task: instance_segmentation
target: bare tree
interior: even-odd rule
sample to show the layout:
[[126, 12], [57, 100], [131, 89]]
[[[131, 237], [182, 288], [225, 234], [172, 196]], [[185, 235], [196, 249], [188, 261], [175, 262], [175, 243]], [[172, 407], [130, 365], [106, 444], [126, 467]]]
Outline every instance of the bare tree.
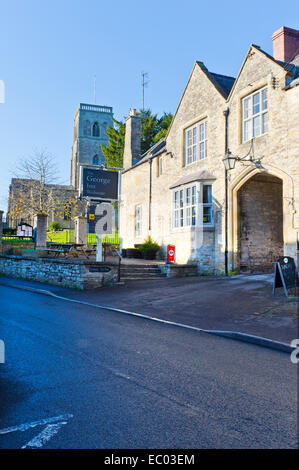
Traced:
[[64, 186], [59, 185], [58, 176], [58, 170], [53, 157], [50, 153], [45, 150], [35, 150], [32, 155], [19, 161], [14, 171], [16, 179], [13, 183], [9, 203], [9, 216], [15, 225], [21, 220], [33, 221], [34, 214], [43, 214], [60, 219], [72, 220], [79, 213], [78, 200], [64, 191]]
[[35, 150], [31, 156], [21, 159], [17, 165], [16, 170], [16, 174], [17, 178], [26, 181], [25, 185], [26, 189], [23, 195], [19, 201], [19, 206], [23, 212], [31, 216], [38, 213], [48, 214], [56, 208], [57, 202], [54, 197], [51, 185], [57, 183], [57, 168], [53, 156], [45, 150]]

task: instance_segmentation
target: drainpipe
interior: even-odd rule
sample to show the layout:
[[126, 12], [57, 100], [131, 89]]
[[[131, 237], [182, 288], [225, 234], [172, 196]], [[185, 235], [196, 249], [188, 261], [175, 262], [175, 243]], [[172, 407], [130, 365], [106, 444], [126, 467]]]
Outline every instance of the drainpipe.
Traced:
[[[229, 170], [225, 169], [225, 275], [228, 276], [228, 171]], [[229, 108], [227, 108], [223, 113], [225, 117], [225, 156], [228, 152], [228, 122]]]
[[152, 158], [149, 158], [150, 172], [149, 189], [149, 225], [148, 229], [149, 231], [149, 235], [151, 235], [151, 215], [152, 197]]

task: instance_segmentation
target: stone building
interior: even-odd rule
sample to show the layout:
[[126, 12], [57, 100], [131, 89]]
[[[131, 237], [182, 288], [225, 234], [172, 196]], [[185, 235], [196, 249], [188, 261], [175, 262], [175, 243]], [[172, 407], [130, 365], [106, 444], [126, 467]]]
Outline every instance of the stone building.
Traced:
[[[78, 192], [72, 186], [64, 185], [53, 185], [46, 185], [45, 191], [46, 197], [50, 200], [55, 201], [55, 209], [50, 210], [48, 218], [48, 224], [55, 220], [60, 224], [61, 228], [69, 229], [74, 227], [73, 217], [80, 214], [81, 207], [78, 207], [81, 201], [77, 201], [77, 196]], [[32, 192], [34, 185], [39, 183], [33, 180], [18, 178], [12, 178], [9, 188], [8, 213], [8, 223], [9, 227], [15, 229], [21, 221], [34, 225], [34, 216], [31, 210], [28, 210], [28, 205], [27, 201], [32, 197]], [[77, 210], [75, 207], [77, 204]]]
[[108, 138], [106, 134], [107, 125], [113, 126], [113, 116], [112, 107], [98, 105], [84, 104], [81, 103], [76, 111], [74, 121], [74, 128], [72, 154], [71, 165], [71, 185], [77, 189], [79, 188], [80, 169], [80, 165], [100, 165], [105, 163], [103, 154], [101, 149], [101, 145], [107, 146], [108, 142]]
[[162, 246], [161, 257], [165, 259], [167, 244], [173, 244], [176, 248], [176, 262], [197, 264], [200, 272], [221, 273], [236, 270], [251, 272], [273, 271], [273, 262], [283, 254], [296, 258], [298, 246], [299, 216], [299, 31], [283, 27], [273, 34], [273, 57], [256, 45], [251, 45], [236, 78], [210, 72], [202, 62], [196, 61], [166, 137], [141, 157], [135, 136], [140, 133], [140, 121], [133, 111], [126, 121], [126, 135], [120, 209], [120, 233], [123, 248], [129, 248], [141, 243], [149, 235]]

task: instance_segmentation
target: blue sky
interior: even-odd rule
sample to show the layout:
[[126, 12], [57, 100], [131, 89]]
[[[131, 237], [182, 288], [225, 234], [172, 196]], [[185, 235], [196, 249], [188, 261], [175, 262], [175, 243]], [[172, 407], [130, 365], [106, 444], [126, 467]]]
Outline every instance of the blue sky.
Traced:
[[100, 0], [54, 0], [41, 2], [36, 0], [18, 0], [6, 2], [0, 0], [0, 79], [6, 83], [6, 102], [0, 105], [0, 208], [5, 210], [9, 182], [18, 159], [30, 155], [34, 149], [46, 148], [58, 161], [60, 182], [68, 183], [69, 179], [74, 113], [80, 102], [93, 102], [93, 76], [97, 76], [97, 104], [112, 106], [117, 119], [125, 117], [131, 107], [141, 107], [142, 101], [141, 82], [141, 71], [149, 72], [149, 83], [146, 89], [145, 105], [160, 115], [164, 111], [174, 112], [193, 66], [195, 60], [202, 60], [210, 71], [235, 76], [251, 43], [259, 44], [267, 52], [272, 53], [271, 33], [283, 26], [299, 29], [299, 2], [291, 0], [284, 4], [276, 0], [253, 0], [249, 3], [237, 1], [221, 1], [205, 2], [198, 0], [152, 0], [147, 2], [134, 0], [107, 2]]

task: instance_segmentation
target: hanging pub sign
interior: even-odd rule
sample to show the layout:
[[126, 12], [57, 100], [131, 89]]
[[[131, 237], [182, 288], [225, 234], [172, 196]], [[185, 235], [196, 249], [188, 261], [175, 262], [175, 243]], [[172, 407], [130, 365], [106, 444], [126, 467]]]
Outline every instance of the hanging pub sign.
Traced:
[[295, 263], [292, 257], [285, 256], [280, 258], [275, 264], [274, 271], [273, 294], [274, 296], [276, 288], [283, 288], [286, 296], [288, 296], [288, 289], [297, 288], [298, 284], [298, 275]]
[[94, 198], [95, 199], [106, 199], [113, 200], [118, 199], [118, 172], [92, 168], [82, 167], [81, 192], [81, 196]]

